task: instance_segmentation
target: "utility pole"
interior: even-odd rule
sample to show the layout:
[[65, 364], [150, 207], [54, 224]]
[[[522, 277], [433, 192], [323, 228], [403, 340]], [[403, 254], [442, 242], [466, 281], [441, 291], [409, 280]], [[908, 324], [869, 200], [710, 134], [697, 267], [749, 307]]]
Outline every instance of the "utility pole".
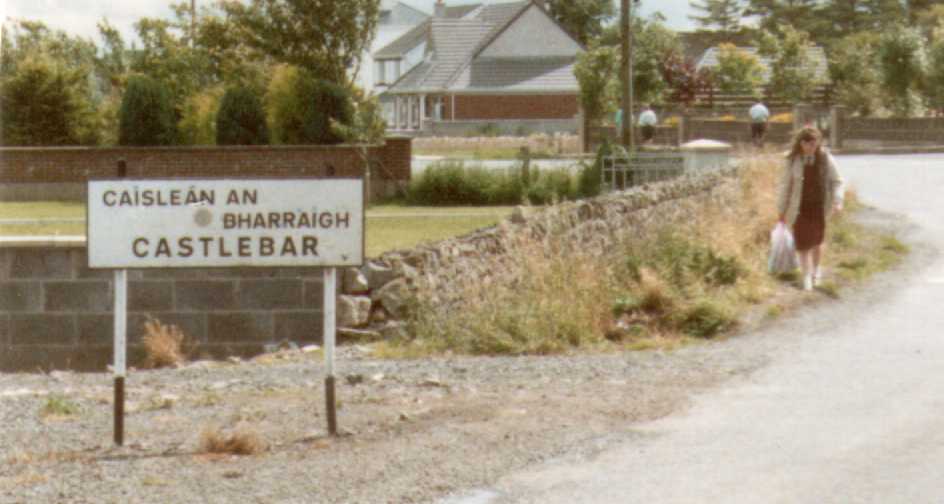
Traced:
[[190, 42], [191, 48], [195, 48], [195, 41], [196, 19], [196, 0], [191, 0], [191, 17], [190, 38]]
[[622, 120], [621, 143], [631, 152], [634, 148], [634, 140], [633, 129], [634, 123], [632, 90], [633, 92], [632, 49], [632, 5], [639, 0], [621, 0], [621, 75], [624, 79], [625, 84], [622, 88], [622, 100], [621, 104]]

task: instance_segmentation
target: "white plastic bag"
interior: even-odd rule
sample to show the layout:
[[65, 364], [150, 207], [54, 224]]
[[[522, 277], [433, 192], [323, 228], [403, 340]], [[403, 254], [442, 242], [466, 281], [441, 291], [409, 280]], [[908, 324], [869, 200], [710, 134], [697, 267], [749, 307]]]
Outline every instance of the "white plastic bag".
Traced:
[[798, 266], [798, 262], [796, 257], [794, 240], [792, 234], [783, 222], [778, 222], [771, 234], [771, 248], [768, 263], [768, 269], [771, 274], [780, 274], [789, 273], [795, 270]]

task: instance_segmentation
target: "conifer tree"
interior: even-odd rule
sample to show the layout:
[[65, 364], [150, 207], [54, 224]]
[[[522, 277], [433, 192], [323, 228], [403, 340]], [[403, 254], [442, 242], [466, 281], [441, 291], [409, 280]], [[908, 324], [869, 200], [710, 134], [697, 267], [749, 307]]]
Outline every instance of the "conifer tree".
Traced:
[[688, 17], [696, 22], [700, 28], [713, 29], [727, 33], [736, 33], [740, 28], [740, 20], [743, 14], [744, 7], [741, 0], [695, 0], [688, 2], [691, 8], [700, 13], [700, 15], [692, 15]]

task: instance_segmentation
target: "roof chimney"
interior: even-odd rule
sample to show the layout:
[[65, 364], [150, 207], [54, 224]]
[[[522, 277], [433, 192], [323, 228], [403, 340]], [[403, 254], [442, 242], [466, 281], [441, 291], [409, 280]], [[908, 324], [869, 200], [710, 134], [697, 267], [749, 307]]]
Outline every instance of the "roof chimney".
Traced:
[[434, 7], [434, 18], [446, 18], [446, 6], [443, 0], [437, 0], [437, 1]]

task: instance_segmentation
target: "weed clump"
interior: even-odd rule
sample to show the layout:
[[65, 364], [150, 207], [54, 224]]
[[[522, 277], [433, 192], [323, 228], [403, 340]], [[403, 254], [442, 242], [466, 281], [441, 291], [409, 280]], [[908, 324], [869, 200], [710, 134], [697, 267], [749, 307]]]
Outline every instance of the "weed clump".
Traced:
[[187, 338], [177, 326], [164, 324], [150, 316], [144, 324], [145, 334], [142, 339], [145, 355], [143, 366], [149, 368], [156, 368], [176, 366], [186, 361], [186, 355], [183, 348]]
[[700, 338], [712, 338], [735, 324], [735, 319], [728, 309], [718, 303], [708, 300], [701, 300], [685, 310], [681, 315], [678, 326], [685, 334]]
[[76, 416], [82, 411], [79, 405], [64, 396], [56, 394], [51, 394], [47, 399], [40, 411], [40, 417], [45, 418], [53, 417], [64, 418]]
[[265, 451], [267, 447], [263, 440], [256, 432], [243, 428], [227, 433], [216, 427], [207, 427], [202, 431], [199, 444], [200, 453], [219, 454], [248, 455], [254, 455]]

